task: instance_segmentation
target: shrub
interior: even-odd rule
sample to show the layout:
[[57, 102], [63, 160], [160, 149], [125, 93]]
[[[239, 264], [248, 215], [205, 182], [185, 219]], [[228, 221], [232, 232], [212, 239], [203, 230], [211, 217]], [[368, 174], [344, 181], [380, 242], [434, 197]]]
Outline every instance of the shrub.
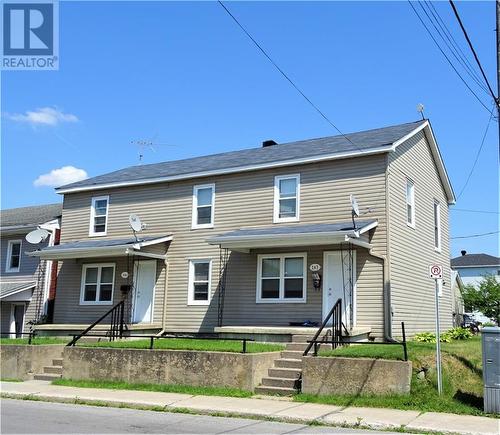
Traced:
[[469, 329], [460, 327], [456, 327], [451, 329], [444, 334], [449, 334], [449, 337], [454, 340], [465, 340], [469, 339], [473, 337], [473, 335]]
[[[421, 332], [423, 333], [419, 333], [414, 336], [414, 341], [418, 342], [429, 343], [436, 343], [436, 337], [434, 333], [430, 332]], [[449, 342], [453, 339], [452, 338], [449, 333], [449, 331], [447, 331], [441, 334], [440, 335], [440, 342]]]

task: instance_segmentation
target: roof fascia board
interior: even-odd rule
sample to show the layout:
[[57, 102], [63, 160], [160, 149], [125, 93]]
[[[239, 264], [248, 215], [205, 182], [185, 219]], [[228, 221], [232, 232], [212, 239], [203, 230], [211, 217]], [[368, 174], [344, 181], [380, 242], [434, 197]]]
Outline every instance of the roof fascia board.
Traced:
[[36, 283], [32, 283], [24, 286], [1, 296], [0, 299], [4, 299], [11, 296], [24, 291], [29, 290], [35, 287], [36, 287]]
[[169, 235], [170, 236], [159, 237], [161, 238], [154, 239], [147, 241], [141, 241], [137, 243], [133, 244], [133, 249], [139, 250], [143, 247], [145, 247], [161, 243], [167, 242], [173, 240], [173, 236]]
[[292, 159], [283, 161], [235, 167], [215, 170], [190, 173], [173, 176], [158, 177], [149, 179], [110, 183], [106, 183], [98, 185], [56, 189], [57, 193], [62, 194], [122, 187], [184, 180], [186, 179], [199, 178], [218, 175], [222, 175], [240, 172], [245, 172], [263, 169], [267, 169], [311, 163], [323, 161], [341, 159], [369, 155], [385, 153], [391, 151], [392, 144], [380, 148], [370, 150], [330, 154], [298, 159]]
[[452, 265], [451, 267], [455, 269], [464, 268], [500, 268], [500, 264], [484, 264], [482, 265]]

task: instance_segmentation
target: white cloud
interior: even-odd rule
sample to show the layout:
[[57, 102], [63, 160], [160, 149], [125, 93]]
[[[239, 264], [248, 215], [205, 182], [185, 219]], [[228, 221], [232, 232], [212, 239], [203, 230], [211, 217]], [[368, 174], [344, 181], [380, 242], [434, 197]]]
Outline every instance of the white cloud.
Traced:
[[33, 126], [41, 125], [54, 126], [58, 125], [59, 123], [70, 122], [78, 122], [79, 120], [76, 115], [64, 112], [58, 109], [50, 107], [42, 107], [44, 108], [39, 108], [33, 111], [27, 111], [23, 114], [16, 113], [12, 114], [6, 114], [7, 118], [14, 121], [27, 123]]
[[46, 186], [53, 187], [57, 187], [79, 181], [86, 179], [89, 176], [85, 170], [76, 168], [72, 166], [65, 166], [57, 169], [54, 169], [48, 173], [40, 175], [33, 183], [36, 187]]

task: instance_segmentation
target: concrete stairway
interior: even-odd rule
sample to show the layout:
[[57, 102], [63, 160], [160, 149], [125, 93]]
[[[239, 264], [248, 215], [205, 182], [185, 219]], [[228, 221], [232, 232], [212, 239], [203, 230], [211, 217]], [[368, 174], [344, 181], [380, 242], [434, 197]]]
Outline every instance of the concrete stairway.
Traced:
[[34, 379], [37, 380], [53, 381], [62, 377], [63, 365], [63, 358], [57, 358], [52, 360], [52, 366], [43, 366], [43, 373], [37, 374], [34, 375]]

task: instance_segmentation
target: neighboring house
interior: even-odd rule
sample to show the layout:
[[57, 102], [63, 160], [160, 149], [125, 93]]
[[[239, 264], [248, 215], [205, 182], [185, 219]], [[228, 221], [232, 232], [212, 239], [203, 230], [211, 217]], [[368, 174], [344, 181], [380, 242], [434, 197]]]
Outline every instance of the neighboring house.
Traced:
[[[27, 322], [39, 320], [50, 313], [51, 306], [54, 298], [56, 270], [52, 266], [52, 261], [40, 261], [38, 258], [26, 255], [26, 251], [32, 251], [37, 248], [55, 245], [59, 237], [62, 204], [50, 204], [48, 205], [34, 206], [3, 210], [0, 213], [0, 250], [1, 254], [0, 269], [0, 288], [1, 330], [2, 334], [10, 333], [18, 335], [24, 332], [29, 332], [30, 328]], [[38, 245], [31, 244], [25, 238], [28, 233], [41, 227], [49, 232], [47, 239]], [[53, 286], [51, 295], [51, 281]]]
[[[429, 278], [429, 264], [442, 263], [445, 274], [440, 284], [442, 328], [452, 326], [453, 300], [451, 290], [448, 206], [456, 201], [429, 122], [425, 120], [346, 135], [279, 144], [267, 140], [262, 147], [176, 161], [127, 168], [58, 188], [57, 192], [64, 195], [61, 245], [37, 250], [30, 255], [60, 262], [53, 330], [77, 330], [93, 322], [124, 298], [127, 305], [126, 319], [131, 330], [182, 332], [268, 333], [290, 331], [290, 323], [321, 322], [339, 298], [343, 300], [343, 320], [348, 329], [364, 328], [377, 337], [400, 336], [403, 320], [409, 335], [434, 328], [434, 281]], [[147, 226], [135, 236], [128, 222], [130, 213], [137, 214]], [[356, 196], [362, 215], [352, 225], [350, 195]]]
[[480, 254], [468, 254], [465, 250], [461, 251], [461, 256], [457, 257], [451, 259], [451, 267], [459, 273], [464, 285], [478, 285], [483, 278], [488, 275], [496, 276], [500, 280], [500, 258], [490, 255], [482, 253]]
[[451, 286], [453, 306], [453, 323], [456, 328], [462, 325], [463, 315], [465, 311], [464, 308], [464, 303], [462, 295], [462, 290], [464, 286], [463, 282], [458, 272], [452, 269], [451, 274]]

